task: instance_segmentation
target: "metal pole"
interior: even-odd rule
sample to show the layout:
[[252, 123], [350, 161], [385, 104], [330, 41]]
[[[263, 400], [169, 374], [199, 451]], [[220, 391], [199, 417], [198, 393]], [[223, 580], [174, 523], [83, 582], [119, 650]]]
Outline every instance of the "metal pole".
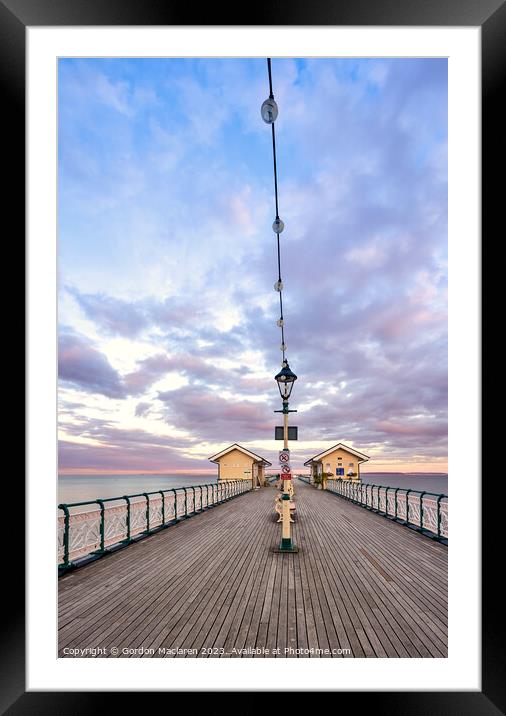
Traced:
[[[63, 547], [63, 566], [68, 567], [69, 565], [69, 531], [70, 515], [68, 507], [66, 504], [61, 504], [57, 507], [64, 511], [64, 524]], [[438, 504], [438, 534], [439, 532], [439, 526], [440, 522], [439, 517], [439, 501]]]
[[123, 496], [123, 498], [126, 502], [126, 510], [127, 508], [126, 517], [126, 541], [127, 543], [131, 541], [131, 511], [130, 498], [127, 496]]
[[[291, 530], [290, 497], [290, 493], [288, 485], [289, 480], [282, 480], [283, 487], [282, 502], [282, 537], [279, 551], [284, 552], [290, 552], [299, 551], [293, 546], [291, 535]], [[284, 449], [288, 451], [288, 401], [283, 401], [283, 427]]]
[[103, 500], [96, 500], [97, 504], [99, 504], [100, 508], [100, 549], [97, 551], [102, 554], [105, 550], [105, 508]]

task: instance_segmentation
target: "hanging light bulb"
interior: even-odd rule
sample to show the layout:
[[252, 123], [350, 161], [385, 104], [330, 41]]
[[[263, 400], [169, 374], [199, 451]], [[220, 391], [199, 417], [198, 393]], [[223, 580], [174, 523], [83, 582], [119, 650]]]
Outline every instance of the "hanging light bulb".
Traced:
[[273, 231], [278, 235], [283, 231], [284, 227], [284, 222], [277, 216], [275, 220], [272, 225]]
[[283, 327], [284, 325], [284, 321], [281, 317], [280, 319], [278, 319], [276, 323], [278, 327]]
[[280, 348], [283, 352], [285, 352], [287, 347], [285, 343], [281, 343]]
[[263, 120], [268, 124], [273, 124], [278, 116], [278, 108], [276, 103], [273, 97], [270, 97], [264, 101], [261, 107], [261, 115]]
[[274, 285], [274, 289], [279, 292], [281, 292], [283, 288], [283, 284], [281, 280], [278, 280]]

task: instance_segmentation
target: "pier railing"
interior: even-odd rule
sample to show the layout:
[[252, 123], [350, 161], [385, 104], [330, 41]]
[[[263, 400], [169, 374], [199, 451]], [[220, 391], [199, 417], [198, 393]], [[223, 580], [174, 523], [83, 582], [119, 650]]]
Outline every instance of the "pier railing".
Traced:
[[327, 480], [326, 489], [352, 502], [407, 526], [442, 542], [448, 542], [448, 496], [444, 494], [371, 484], [354, 481], [331, 478]]
[[63, 503], [58, 505], [58, 566], [60, 571], [65, 571], [90, 558], [96, 558], [154, 532], [158, 531], [251, 490], [251, 480], [225, 480], [207, 484], [141, 493], [74, 503]]

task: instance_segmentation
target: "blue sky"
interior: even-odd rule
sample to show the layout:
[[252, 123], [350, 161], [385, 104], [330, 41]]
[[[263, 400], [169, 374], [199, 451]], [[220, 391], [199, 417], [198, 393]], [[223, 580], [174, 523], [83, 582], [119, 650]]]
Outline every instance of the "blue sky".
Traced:
[[[275, 239], [271, 227], [274, 216], [270, 128], [260, 119], [260, 105], [269, 93], [265, 59], [67, 59], [59, 61], [59, 181], [60, 471], [140, 471], [203, 470], [208, 456], [236, 441], [272, 459], [278, 446], [272, 439], [279, 399], [273, 376], [280, 366]], [[299, 379], [292, 394], [301, 440], [292, 446], [296, 465], [333, 443], [344, 441], [371, 456], [370, 470], [447, 470], [447, 61], [442, 59], [273, 59], [273, 83], [279, 110], [277, 133], [280, 214], [285, 223], [282, 245], [287, 356]]]

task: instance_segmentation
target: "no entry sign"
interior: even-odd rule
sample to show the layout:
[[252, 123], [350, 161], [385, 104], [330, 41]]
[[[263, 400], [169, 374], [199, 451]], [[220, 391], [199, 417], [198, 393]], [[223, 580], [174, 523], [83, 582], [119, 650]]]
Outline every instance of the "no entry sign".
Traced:
[[290, 456], [288, 451], [280, 451], [279, 454], [279, 460], [280, 464], [289, 463]]

